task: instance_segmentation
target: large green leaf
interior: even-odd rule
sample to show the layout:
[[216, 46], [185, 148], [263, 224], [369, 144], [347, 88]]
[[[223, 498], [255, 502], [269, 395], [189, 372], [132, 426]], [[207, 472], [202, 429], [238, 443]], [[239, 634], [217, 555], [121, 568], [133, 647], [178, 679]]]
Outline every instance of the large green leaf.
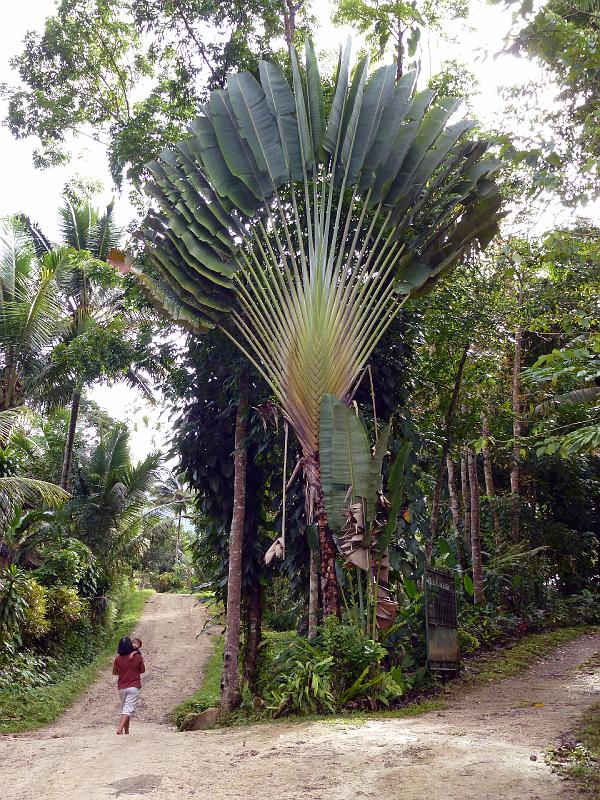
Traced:
[[315, 157], [318, 159], [321, 151], [323, 134], [325, 126], [323, 89], [318, 67], [318, 64], [312, 41], [307, 39], [305, 45], [307, 95], [311, 135]]
[[278, 129], [288, 173], [295, 180], [303, 180], [303, 168], [294, 96], [280, 67], [270, 62], [259, 61], [259, 72], [267, 104], [277, 121]]
[[230, 75], [228, 79], [228, 93], [234, 110], [241, 135], [249, 144], [260, 171], [269, 175], [273, 189], [277, 188], [282, 182], [288, 178], [289, 174], [279, 136], [279, 131], [266, 99], [265, 94], [261, 86], [250, 73], [245, 72], [235, 75]]
[[403, 498], [403, 493], [407, 459], [411, 449], [411, 443], [406, 440], [401, 447], [393, 463], [389, 476], [387, 490], [387, 498], [390, 504], [388, 512], [388, 519], [382, 535], [378, 538], [377, 547], [378, 551], [381, 555], [388, 547], [395, 532]]
[[340, 50], [340, 55], [336, 78], [336, 86], [325, 133], [323, 140], [323, 148], [334, 157], [339, 146], [339, 136], [347, 98], [349, 75], [350, 47], [350, 40], [348, 40], [343, 50]]

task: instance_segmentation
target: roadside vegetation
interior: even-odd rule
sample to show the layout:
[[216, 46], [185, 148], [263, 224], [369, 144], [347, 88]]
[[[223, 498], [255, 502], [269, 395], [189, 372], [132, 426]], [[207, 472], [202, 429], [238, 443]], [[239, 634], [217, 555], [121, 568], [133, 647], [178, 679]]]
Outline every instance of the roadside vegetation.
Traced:
[[124, 586], [110, 599], [105, 624], [100, 628], [95, 628], [83, 620], [73, 621], [68, 632], [47, 648], [45, 652], [26, 651], [16, 654], [9, 664], [0, 670], [0, 733], [9, 733], [32, 730], [52, 722], [95, 680], [114, 655], [119, 639], [132, 633], [143, 611], [145, 602], [152, 593], [150, 590], [132, 590]]

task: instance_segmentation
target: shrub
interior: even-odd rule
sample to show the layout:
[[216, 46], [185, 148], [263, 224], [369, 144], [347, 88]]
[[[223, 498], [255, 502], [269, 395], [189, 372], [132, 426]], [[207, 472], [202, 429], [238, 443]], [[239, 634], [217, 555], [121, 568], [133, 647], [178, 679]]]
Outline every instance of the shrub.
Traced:
[[274, 715], [327, 713], [335, 711], [335, 702], [331, 689], [330, 671], [332, 660], [331, 656], [324, 656], [320, 649], [312, 646], [304, 640], [298, 639], [288, 659], [286, 671], [278, 676], [270, 692], [268, 708]]
[[269, 584], [265, 593], [263, 623], [266, 628], [279, 632], [294, 630], [298, 627], [303, 611], [303, 599], [292, 591], [290, 580], [287, 576], [276, 576]]
[[98, 574], [95, 559], [89, 547], [82, 542], [72, 538], [67, 538], [60, 550], [54, 546], [45, 548], [42, 554], [44, 561], [41, 567], [36, 570], [36, 579], [48, 587], [56, 584], [73, 587], [78, 587], [87, 596], [95, 595]]
[[156, 573], [148, 573], [146, 577], [150, 585], [156, 592], [164, 593], [181, 591], [187, 589], [185, 578], [181, 575], [174, 572], [167, 572], [156, 575]]
[[382, 667], [387, 654], [384, 647], [368, 638], [354, 626], [342, 624], [336, 618], [327, 618], [315, 642], [310, 644], [293, 633], [268, 634], [261, 645], [259, 667], [259, 690], [270, 711], [277, 716], [292, 714], [326, 713], [348, 706], [374, 708], [387, 705], [401, 696], [410, 685], [399, 666], [388, 673]]
[[86, 609], [85, 605], [82, 599], [78, 594], [76, 589], [60, 585], [51, 587], [47, 591], [47, 615], [51, 632], [60, 632], [66, 630], [83, 617]]
[[459, 627], [458, 634], [459, 651], [462, 656], [468, 655], [480, 649], [481, 645], [476, 636], [469, 631]]
[[0, 688], [12, 692], [22, 691], [24, 687], [28, 689], [46, 686], [52, 682], [52, 671], [56, 666], [56, 659], [28, 650], [18, 650], [13, 646], [4, 649], [0, 658]]
[[373, 641], [355, 626], [343, 624], [334, 616], [330, 616], [325, 621], [320, 631], [320, 635], [317, 640], [325, 654], [332, 657], [331, 676], [336, 695], [341, 695], [348, 687], [352, 685], [365, 670], [372, 671], [378, 671], [382, 660], [386, 654], [385, 648], [380, 644]]
[[39, 639], [49, 632], [50, 626], [47, 616], [47, 590], [34, 579], [30, 578], [23, 584], [23, 595], [26, 605], [23, 615], [22, 630], [26, 637], [33, 639]]

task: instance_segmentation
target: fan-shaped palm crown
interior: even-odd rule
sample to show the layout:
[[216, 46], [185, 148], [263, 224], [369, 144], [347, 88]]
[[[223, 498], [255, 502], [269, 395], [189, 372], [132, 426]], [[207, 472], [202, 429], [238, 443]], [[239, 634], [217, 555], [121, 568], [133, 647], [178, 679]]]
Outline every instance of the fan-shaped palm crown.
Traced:
[[453, 99], [436, 99], [432, 90], [416, 92], [414, 72], [395, 82], [395, 66], [378, 68], [369, 79], [366, 59], [360, 62], [349, 80], [349, 46], [340, 55], [335, 90], [326, 118], [322, 85], [312, 44], [307, 42], [304, 71], [292, 52], [292, 88], [278, 65], [261, 61], [258, 81], [248, 72], [229, 76], [227, 89], [213, 92], [190, 127], [190, 136], [149, 165], [153, 178], [145, 187], [158, 206], [147, 215], [140, 232], [148, 254], [143, 266], [132, 267], [156, 304], [197, 334], [217, 325], [233, 338], [263, 374], [282, 403], [306, 454], [318, 452], [319, 403], [326, 393], [341, 398], [349, 392], [371, 352], [406, 297], [427, 291], [476, 244], [484, 248], [497, 231], [500, 201], [492, 177], [499, 163], [485, 156], [488, 144], [464, 139], [474, 123], [465, 119], [449, 123], [460, 103]]

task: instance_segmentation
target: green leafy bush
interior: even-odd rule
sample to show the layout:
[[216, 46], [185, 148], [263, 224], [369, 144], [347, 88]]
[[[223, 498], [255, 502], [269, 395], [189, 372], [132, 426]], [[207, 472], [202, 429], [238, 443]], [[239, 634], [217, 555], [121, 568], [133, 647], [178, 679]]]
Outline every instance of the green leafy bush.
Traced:
[[291, 582], [287, 576], [276, 576], [268, 585], [265, 592], [263, 623], [266, 628], [279, 632], [289, 631], [297, 629], [304, 610], [303, 598], [292, 592]]
[[23, 614], [22, 630], [26, 637], [33, 639], [40, 639], [50, 631], [50, 624], [47, 618], [47, 605], [48, 601], [46, 588], [38, 583], [35, 579], [31, 578], [23, 583], [23, 597], [26, 604]]
[[335, 709], [335, 701], [331, 689], [330, 669], [333, 660], [331, 656], [324, 656], [320, 649], [312, 646], [304, 640], [298, 639], [287, 660], [286, 671], [278, 676], [269, 694], [268, 710], [276, 716], [296, 714], [332, 713]]
[[189, 587], [183, 574], [173, 571], [158, 574], [154, 573], [146, 573], [145, 577], [150, 586], [158, 593], [178, 592], [187, 590]]
[[278, 716], [289, 714], [327, 713], [347, 706], [371, 708], [388, 705], [403, 695], [409, 685], [400, 666], [387, 673], [382, 666], [388, 654], [384, 647], [365, 636], [357, 627], [343, 624], [335, 618], [328, 618], [323, 625], [316, 640], [310, 644], [292, 632], [267, 634], [261, 645], [259, 667], [259, 691], [271, 713]]
[[459, 627], [458, 634], [459, 651], [462, 657], [463, 656], [469, 655], [481, 648], [481, 644], [476, 636], [469, 631]]
[[42, 553], [43, 563], [36, 571], [36, 579], [47, 587], [57, 584], [72, 587], [77, 587], [80, 593], [85, 596], [93, 596], [96, 592], [98, 580], [98, 572], [95, 557], [88, 546], [74, 538], [67, 538], [59, 549], [55, 546], [45, 548]]
[[13, 646], [4, 648], [0, 657], [0, 685], [3, 691], [12, 692], [21, 692], [24, 688], [31, 689], [49, 685], [53, 679], [52, 673], [56, 668], [57, 664], [56, 660], [49, 656], [41, 654], [31, 650], [19, 650]]
[[83, 600], [78, 594], [76, 589], [70, 587], [57, 585], [47, 589], [47, 616], [51, 632], [59, 632], [67, 630], [84, 616], [86, 610], [86, 606]]
[[330, 616], [325, 621], [320, 630], [320, 634], [317, 641], [324, 654], [332, 658], [331, 677], [336, 693], [340, 696], [364, 671], [379, 670], [381, 662], [386, 654], [385, 648], [380, 644], [373, 641], [355, 626], [342, 624], [336, 617]]

